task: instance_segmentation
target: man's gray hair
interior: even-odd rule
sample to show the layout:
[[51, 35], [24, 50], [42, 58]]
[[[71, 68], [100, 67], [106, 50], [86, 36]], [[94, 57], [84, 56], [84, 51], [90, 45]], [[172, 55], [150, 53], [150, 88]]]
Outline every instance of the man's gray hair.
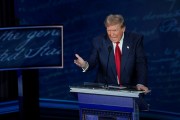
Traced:
[[123, 16], [119, 14], [111, 14], [107, 16], [104, 22], [105, 26], [108, 27], [108, 26], [120, 24], [122, 26], [120, 27], [125, 27], [125, 24]]

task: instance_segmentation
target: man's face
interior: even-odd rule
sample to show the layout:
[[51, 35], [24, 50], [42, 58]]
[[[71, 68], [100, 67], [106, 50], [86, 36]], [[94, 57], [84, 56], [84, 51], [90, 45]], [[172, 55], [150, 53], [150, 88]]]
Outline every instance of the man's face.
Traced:
[[109, 26], [105, 29], [107, 30], [107, 35], [108, 33], [109, 39], [113, 42], [118, 42], [121, 38], [125, 30], [125, 27], [122, 28], [120, 24], [115, 25]]

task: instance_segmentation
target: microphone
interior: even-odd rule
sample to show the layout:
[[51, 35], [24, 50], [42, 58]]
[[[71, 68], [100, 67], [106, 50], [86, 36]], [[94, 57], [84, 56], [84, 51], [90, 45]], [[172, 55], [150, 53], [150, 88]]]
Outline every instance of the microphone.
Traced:
[[108, 59], [106, 67], [105, 80], [105, 88], [108, 88], [109, 87], [107, 77], [108, 68], [109, 60], [110, 53], [112, 49], [112, 46], [109, 46], [108, 49]]

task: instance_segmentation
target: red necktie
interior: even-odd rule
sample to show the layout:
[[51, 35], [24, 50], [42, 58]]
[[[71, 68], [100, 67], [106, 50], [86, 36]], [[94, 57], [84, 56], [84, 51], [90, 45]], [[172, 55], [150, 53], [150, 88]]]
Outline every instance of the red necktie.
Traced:
[[120, 79], [120, 73], [121, 59], [121, 52], [118, 44], [120, 43], [118, 41], [116, 44], [115, 53], [115, 57], [116, 69], [119, 83], [121, 86]]

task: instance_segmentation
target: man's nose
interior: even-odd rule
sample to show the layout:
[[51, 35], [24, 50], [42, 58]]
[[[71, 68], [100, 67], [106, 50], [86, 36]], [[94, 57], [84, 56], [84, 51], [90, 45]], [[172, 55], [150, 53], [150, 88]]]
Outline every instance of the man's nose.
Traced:
[[111, 36], [115, 35], [114, 34], [111, 30], [110, 35]]

